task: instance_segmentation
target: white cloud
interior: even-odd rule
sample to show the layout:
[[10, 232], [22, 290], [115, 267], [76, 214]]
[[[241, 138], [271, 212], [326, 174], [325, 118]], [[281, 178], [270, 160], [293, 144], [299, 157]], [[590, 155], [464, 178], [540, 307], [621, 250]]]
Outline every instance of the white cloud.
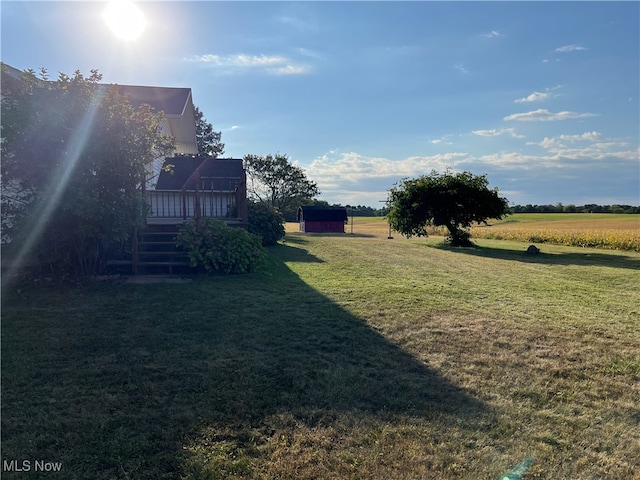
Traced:
[[311, 68], [307, 65], [298, 65], [290, 59], [281, 55], [267, 55], [263, 54], [259, 55], [238, 54], [222, 56], [214, 54], [207, 54], [203, 55], [195, 55], [185, 58], [185, 60], [196, 63], [206, 64], [219, 67], [230, 68], [240, 71], [244, 69], [263, 69], [269, 73], [280, 75], [301, 74], [308, 73]]
[[566, 148], [568, 145], [583, 142], [593, 143], [592, 147], [601, 150], [628, 146], [623, 142], [616, 142], [610, 141], [602, 142], [603, 138], [602, 133], [595, 131], [574, 135], [561, 135], [554, 137], [546, 137], [540, 142], [527, 142], [527, 145], [532, 145], [539, 146], [546, 149], [557, 149]]
[[[579, 135], [558, 136], [567, 142], [576, 141], [578, 148], [567, 148], [549, 149], [542, 155], [524, 151], [508, 152], [500, 152], [477, 156], [468, 153], [456, 152], [427, 156], [415, 156], [397, 160], [380, 157], [370, 157], [356, 152], [342, 153], [332, 151], [315, 159], [305, 169], [309, 178], [318, 183], [322, 196], [330, 201], [346, 204], [365, 204], [374, 206], [386, 198], [387, 191], [395, 183], [404, 178], [414, 178], [421, 175], [429, 174], [432, 170], [443, 171], [450, 167], [453, 171], [470, 170], [480, 172], [491, 171], [493, 176], [501, 172], [539, 172], [547, 170], [562, 170], [573, 175], [578, 175], [589, 165], [606, 170], [615, 165], [619, 167], [623, 166], [636, 165], [640, 157], [640, 151], [614, 142], [601, 142], [587, 143], [603, 139], [599, 132], [586, 132]], [[577, 142], [588, 142], [582, 146]]]
[[525, 97], [517, 99], [513, 102], [518, 103], [520, 103], [537, 102], [546, 100], [550, 95], [549, 93], [545, 93], [534, 91], [533, 93]]
[[565, 53], [577, 51], [584, 51], [588, 50], [588, 49], [577, 44], [573, 44], [569, 45], [566, 45], [555, 49], [556, 52]]
[[583, 168], [590, 164], [605, 164], [611, 162], [620, 162], [627, 164], [638, 161], [640, 153], [638, 150], [622, 150], [604, 149], [594, 145], [581, 148], [563, 148], [551, 150], [545, 155], [539, 155], [520, 152], [503, 152], [485, 155], [470, 160], [474, 163], [480, 163], [506, 170], [527, 170], [543, 168]]
[[453, 66], [455, 68], [463, 74], [468, 74], [469, 72], [467, 68], [462, 64], [457, 64]]
[[592, 117], [597, 115], [590, 113], [583, 113], [567, 111], [563, 111], [555, 113], [549, 111], [545, 109], [538, 109], [538, 110], [522, 113], [518, 113], [509, 115], [503, 118], [506, 121], [557, 121], [571, 119], [575, 119]]
[[452, 135], [446, 135], [440, 138], [430, 140], [429, 143], [433, 144], [434, 145], [452, 145], [451, 139]]
[[494, 38], [502, 36], [502, 34], [497, 31], [493, 30], [488, 33], [482, 34], [481, 35], [482, 37], [489, 38]]
[[309, 73], [310, 69], [308, 66], [298, 65], [287, 65], [285, 66], [279, 67], [273, 70], [272, 74], [273, 73], [280, 75], [293, 75]]
[[475, 135], [485, 137], [495, 137], [503, 135], [508, 135], [514, 138], [526, 138], [522, 135], [518, 135], [514, 128], [508, 128], [504, 129], [475, 130], [471, 132]]
[[370, 157], [354, 152], [339, 154], [327, 154], [313, 160], [306, 170], [309, 177], [318, 182], [320, 189], [335, 187], [336, 182], [345, 183], [355, 183], [363, 180], [380, 179], [396, 179], [430, 173], [434, 169], [443, 170], [469, 157], [467, 153], [451, 153], [428, 156], [414, 156], [399, 160], [393, 160], [381, 157]]

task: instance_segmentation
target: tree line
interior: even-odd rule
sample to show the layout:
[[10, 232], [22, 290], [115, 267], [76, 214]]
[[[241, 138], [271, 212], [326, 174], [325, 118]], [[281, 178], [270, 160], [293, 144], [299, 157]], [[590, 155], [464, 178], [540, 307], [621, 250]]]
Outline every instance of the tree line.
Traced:
[[578, 206], [572, 204], [564, 205], [561, 202], [554, 205], [549, 204], [545, 205], [534, 205], [530, 204], [524, 205], [518, 205], [510, 207], [510, 213], [600, 213], [623, 214], [640, 214], [640, 206], [622, 205], [618, 204], [610, 205], [605, 205], [589, 204]]

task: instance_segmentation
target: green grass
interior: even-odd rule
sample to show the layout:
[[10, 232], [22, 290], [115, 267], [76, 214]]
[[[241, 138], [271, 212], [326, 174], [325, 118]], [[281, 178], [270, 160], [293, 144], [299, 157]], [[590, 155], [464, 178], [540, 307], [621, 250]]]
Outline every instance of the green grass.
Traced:
[[[348, 478], [352, 479], [497, 478], [528, 457], [535, 460], [523, 480], [567, 478], [632, 478], [639, 462], [640, 334], [639, 254], [548, 246], [536, 257], [524, 255], [525, 243], [481, 240], [474, 250], [443, 247], [438, 239], [408, 240], [371, 235], [313, 236], [289, 235], [285, 244], [271, 249], [271, 261], [263, 272], [244, 276], [203, 278], [187, 284], [61, 286], [33, 284], [5, 287], [2, 299], [2, 460], [62, 461], [62, 472], [51, 477], [70, 479], [195, 479]], [[42, 478], [39, 472], [4, 473], [3, 478]]]

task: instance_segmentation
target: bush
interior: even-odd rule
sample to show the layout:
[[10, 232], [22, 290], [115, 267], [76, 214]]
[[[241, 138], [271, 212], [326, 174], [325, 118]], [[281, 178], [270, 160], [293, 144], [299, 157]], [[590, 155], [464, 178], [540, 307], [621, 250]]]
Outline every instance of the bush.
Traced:
[[205, 272], [223, 272], [227, 274], [238, 273], [248, 273], [256, 270], [265, 259], [267, 253], [262, 246], [260, 237], [252, 234], [243, 229], [229, 227], [224, 222], [209, 218], [202, 218], [197, 220], [191, 220], [184, 223], [178, 234], [176, 244], [186, 250], [189, 256], [191, 266]]
[[285, 221], [282, 215], [264, 203], [256, 203], [250, 202], [248, 205], [248, 231], [253, 234], [260, 236], [262, 239], [262, 245], [267, 246], [274, 245], [285, 236], [285, 230], [284, 225]]

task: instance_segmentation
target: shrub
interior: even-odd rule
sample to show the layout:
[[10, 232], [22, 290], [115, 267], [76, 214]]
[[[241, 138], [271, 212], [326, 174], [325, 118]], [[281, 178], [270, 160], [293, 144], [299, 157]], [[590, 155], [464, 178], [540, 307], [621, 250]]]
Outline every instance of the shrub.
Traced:
[[253, 234], [260, 236], [262, 239], [262, 245], [267, 246], [274, 245], [285, 236], [285, 228], [284, 226], [285, 220], [280, 213], [264, 203], [258, 203], [250, 202], [248, 205], [248, 231]]
[[224, 222], [209, 218], [202, 218], [185, 222], [179, 231], [176, 244], [187, 251], [191, 266], [205, 272], [223, 272], [227, 274], [238, 273], [248, 273], [256, 270], [265, 259], [266, 253], [261, 244], [261, 238], [242, 229], [229, 227]]

